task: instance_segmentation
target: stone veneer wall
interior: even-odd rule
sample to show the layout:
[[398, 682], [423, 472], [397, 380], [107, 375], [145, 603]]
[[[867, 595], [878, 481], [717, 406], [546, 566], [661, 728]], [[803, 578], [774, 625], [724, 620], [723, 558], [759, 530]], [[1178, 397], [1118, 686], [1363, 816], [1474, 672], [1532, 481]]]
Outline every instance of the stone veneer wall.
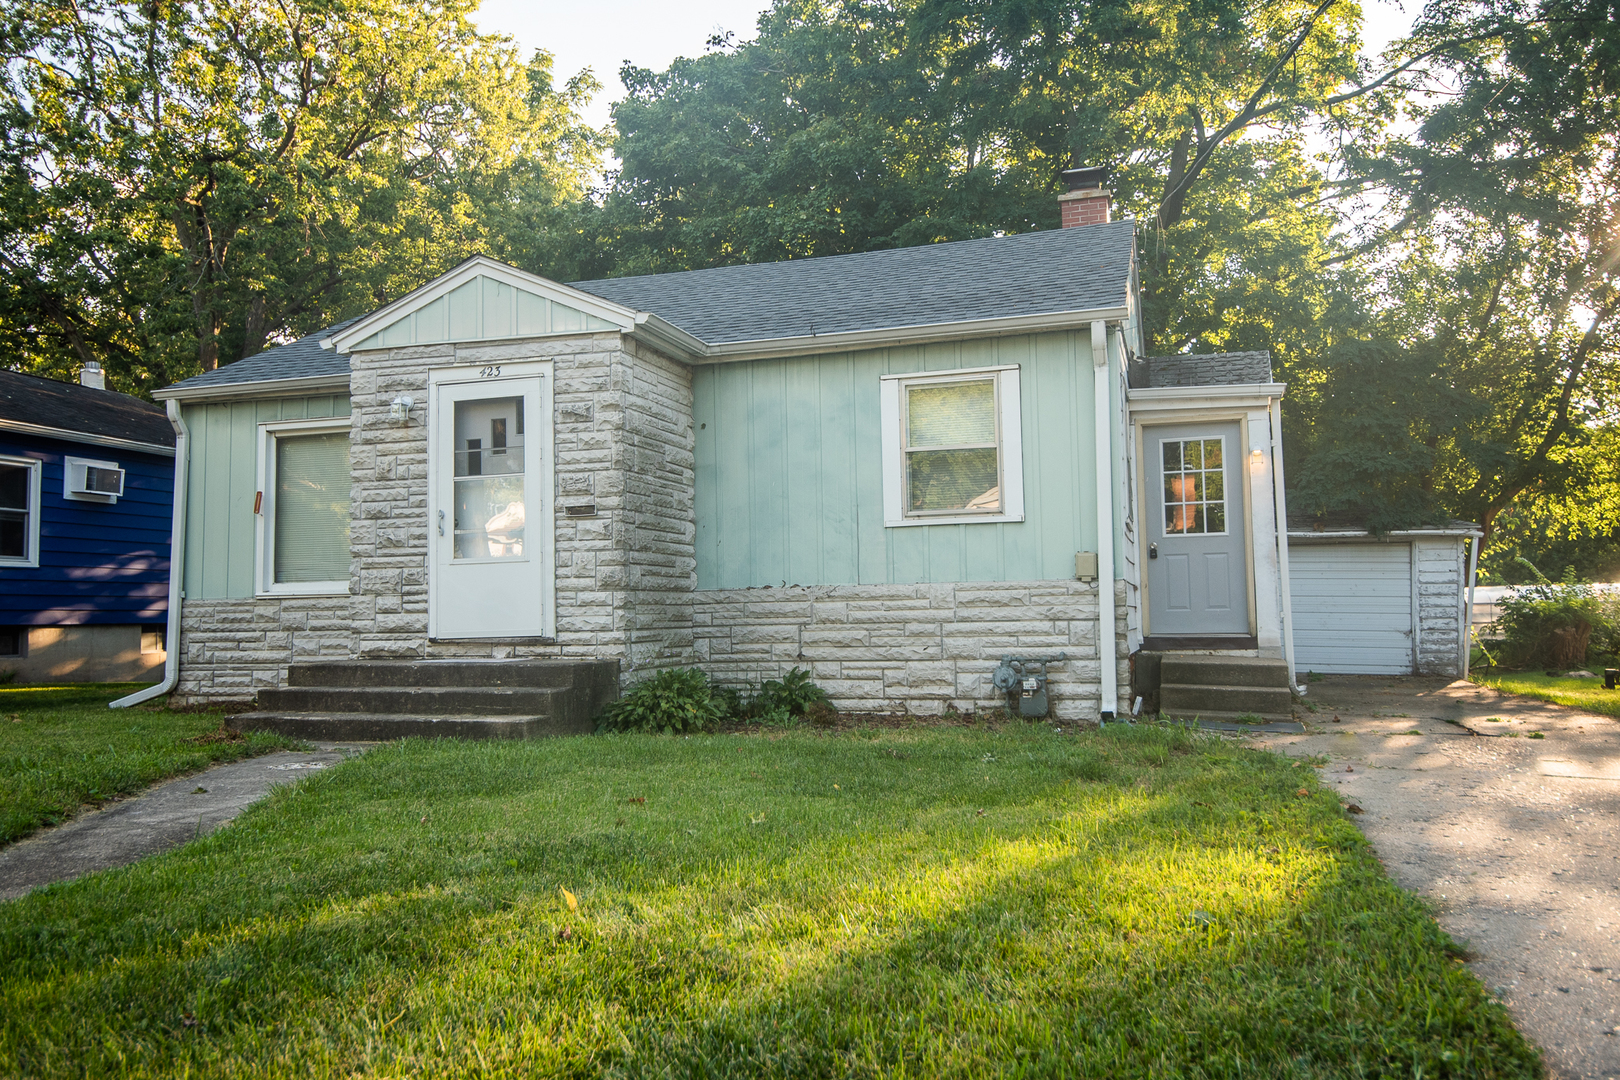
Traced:
[[[182, 700], [246, 699], [260, 687], [280, 685], [289, 662], [319, 658], [484, 658], [579, 656], [621, 658], [627, 680], [639, 670], [691, 663], [690, 595], [695, 586], [692, 400], [690, 370], [612, 332], [498, 344], [413, 346], [355, 354], [351, 359], [351, 583], [349, 596], [186, 601], [182, 611]], [[425, 402], [429, 368], [534, 360], [553, 361], [557, 630], [555, 641], [428, 641], [427, 637], [427, 430], [418, 411], [406, 427], [389, 420], [390, 401], [403, 392]], [[562, 507], [585, 501], [597, 505], [596, 518], [566, 518]]]
[[[823, 586], [701, 591], [694, 594], [692, 618], [696, 663], [723, 684], [741, 685], [781, 676], [796, 666], [807, 669], [841, 710], [887, 710], [902, 704], [913, 713], [936, 714], [953, 705], [964, 712], [1006, 703], [990, 682], [993, 670], [1003, 655], [1041, 657], [1067, 653], [1068, 660], [1050, 667], [1051, 715], [1064, 720], [1095, 720], [1099, 717], [1100, 671], [1097, 642], [1097, 584], [1062, 580], [1038, 582]], [[1128, 712], [1128, 662], [1124, 656], [1125, 614], [1123, 585], [1116, 587], [1115, 660], [1119, 676], [1121, 714]]]
[[1463, 545], [1457, 537], [1438, 537], [1433, 539], [1413, 538], [1416, 577], [1418, 628], [1417, 668], [1419, 674], [1460, 676], [1463, 623], [1462, 592], [1465, 587], [1466, 568]]
[[[352, 359], [355, 531], [351, 539], [355, 562], [352, 608], [357, 658], [567, 656], [620, 657], [627, 677], [640, 667], [679, 664], [690, 654], [690, 630], [684, 604], [670, 602], [695, 586], [692, 402], [689, 370], [612, 332], [560, 339], [480, 345], [414, 347], [356, 354]], [[480, 365], [536, 359], [553, 361], [557, 630], [555, 642], [427, 641], [427, 467], [425, 427], [402, 428], [388, 421], [389, 403], [401, 392], [426, 398], [428, 369], [433, 367]], [[564, 505], [594, 502], [597, 518], [566, 518]]]

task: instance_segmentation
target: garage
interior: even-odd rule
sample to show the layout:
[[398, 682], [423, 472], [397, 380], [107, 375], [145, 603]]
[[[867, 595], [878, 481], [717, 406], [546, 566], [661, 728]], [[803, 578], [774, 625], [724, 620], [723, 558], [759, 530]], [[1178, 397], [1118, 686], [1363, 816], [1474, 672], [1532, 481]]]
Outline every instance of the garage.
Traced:
[[1417, 673], [1455, 676], [1465, 673], [1467, 541], [1478, 532], [1463, 522], [1452, 528], [1403, 531], [1376, 537], [1362, 530], [1331, 533], [1289, 530], [1289, 577], [1296, 670], [1300, 673], [1406, 675]]

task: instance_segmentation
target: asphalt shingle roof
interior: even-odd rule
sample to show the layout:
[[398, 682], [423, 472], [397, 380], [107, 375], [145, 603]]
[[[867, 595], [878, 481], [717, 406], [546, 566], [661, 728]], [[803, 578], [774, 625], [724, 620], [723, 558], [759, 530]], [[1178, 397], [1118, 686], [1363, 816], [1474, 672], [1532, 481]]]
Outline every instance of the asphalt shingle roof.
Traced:
[[194, 376], [173, 385], [190, 389], [274, 380], [349, 374], [350, 370], [349, 357], [321, 347], [320, 340], [358, 320], [350, 319], [247, 358], [219, 366], [213, 371]]
[[1272, 380], [1269, 351], [1248, 351], [1228, 353], [1196, 355], [1180, 355], [1140, 358], [1131, 365], [1129, 384], [1133, 388], [1193, 387], [1268, 383]]
[[1127, 301], [1135, 225], [1123, 222], [845, 255], [570, 283], [573, 287], [635, 310], [655, 314], [711, 345], [1124, 306]]
[[[657, 315], [711, 345], [1120, 307], [1126, 305], [1131, 278], [1135, 226], [1123, 222], [845, 255], [570, 283], [573, 287], [636, 311]], [[174, 385], [188, 389], [349, 373], [348, 357], [322, 348], [319, 341], [357, 320], [350, 320]]]
[[129, 395], [35, 376], [0, 368], [0, 419], [71, 432], [115, 438], [168, 447], [175, 446], [175, 433], [163, 409]]

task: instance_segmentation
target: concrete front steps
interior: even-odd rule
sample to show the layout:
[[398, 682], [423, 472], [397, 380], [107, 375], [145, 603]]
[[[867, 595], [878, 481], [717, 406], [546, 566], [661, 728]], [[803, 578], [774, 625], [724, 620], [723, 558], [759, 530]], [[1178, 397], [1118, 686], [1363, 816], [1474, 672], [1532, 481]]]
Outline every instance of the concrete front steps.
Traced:
[[1292, 697], [1286, 662], [1280, 659], [1180, 653], [1166, 653], [1160, 663], [1160, 711], [1174, 718], [1230, 721], [1249, 716], [1268, 721], [1287, 721], [1292, 719]]
[[612, 660], [427, 660], [324, 662], [291, 665], [285, 687], [259, 691], [256, 710], [231, 718], [243, 730], [268, 730], [298, 738], [337, 741], [374, 741], [409, 737], [520, 738], [589, 733], [598, 710], [617, 698], [619, 664]]

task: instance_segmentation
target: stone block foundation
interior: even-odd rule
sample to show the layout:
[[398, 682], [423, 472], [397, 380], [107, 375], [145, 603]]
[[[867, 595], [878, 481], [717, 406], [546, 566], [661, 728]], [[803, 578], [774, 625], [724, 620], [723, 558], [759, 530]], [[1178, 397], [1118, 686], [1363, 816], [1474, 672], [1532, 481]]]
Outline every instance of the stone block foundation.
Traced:
[[[1042, 658], [1066, 653], [1067, 659], [1050, 667], [1051, 716], [1061, 720], [1097, 720], [1100, 706], [1097, 584], [1073, 581], [825, 586], [699, 591], [693, 595], [692, 628], [695, 663], [721, 684], [743, 686], [782, 676], [795, 667], [807, 669], [841, 710], [902, 711], [925, 715], [992, 708], [1007, 702], [992, 686], [992, 673], [1003, 656]], [[1116, 593], [1115, 661], [1120, 687], [1119, 711], [1128, 712], [1123, 584]]]

